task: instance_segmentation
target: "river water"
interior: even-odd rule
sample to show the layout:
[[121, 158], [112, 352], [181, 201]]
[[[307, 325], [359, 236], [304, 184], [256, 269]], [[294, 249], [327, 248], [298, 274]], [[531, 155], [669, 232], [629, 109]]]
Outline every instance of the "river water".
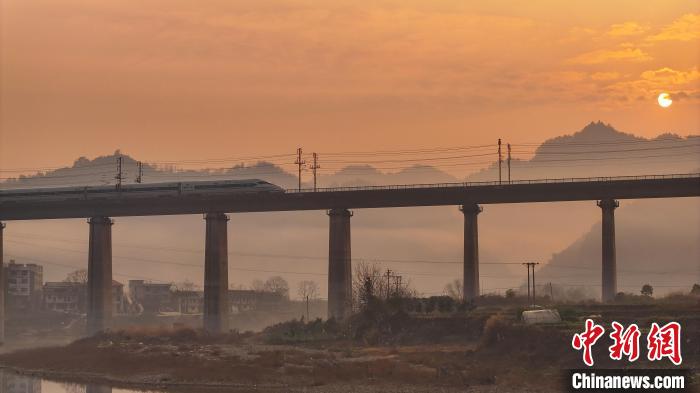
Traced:
[[119, 389], [106, 386], [87, 385], [55, 382], [36, 378], [19, 375], [6, 371], [0, 371], [0, 393], [135, 393], [140, 392], [135, 390]]

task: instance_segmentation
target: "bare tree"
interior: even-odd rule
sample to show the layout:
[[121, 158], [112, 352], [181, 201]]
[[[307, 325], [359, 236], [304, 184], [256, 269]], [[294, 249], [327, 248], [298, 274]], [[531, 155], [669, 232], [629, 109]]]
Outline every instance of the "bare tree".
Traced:
[[700, 284], [694, 284], [692, 288], [691, 289], [690, 294], [693, 295], [700, 295]]
[[69, 273], [64, 281], [66, 282], [82, 284], [87, 284], [88, 280], [88, 273], [87, 269], [79, 269]]
[[196, 284], [191, 281], [186, 279], [184, 281], [177, 283], [174, 284], [174, 288], [176, 291], [183, 292], [193, 292], [199, 289], [199, 288]]
[[387, 276], [378, 264], [361, 261], [354, 265], [353, 280], [353, 307], [358, 308], [368, 303], [373, 298], [386, 299], [392, 297], [407, 298], [416, 296], [416, 291], [412, 289], [410, 280], [396, 280], [397, 275], [391, 275], [387, 281]]
[[316, 300], [319, 296], [319, 289], [318, 284], [314, 281], [308, 280], [304, 280], [299, 283], [297, 293], [301, 300], [306, 300], [307, 298], [310, 300]]
[[463, 281], [460, 279], [456, 279], [446, 285], [444, 290], [446, 295], [452, 298], [456, 301], [460, 302], [464, 300], [463, 289]]
[[286, 298], [289, 298], [289, 285], [287, 281], [283, 278], [279, 276], [274, 276], [267, 279], [264, 284], [264, 290], [270, 292], [277, 293], [281, 295]]
[[374, 297], [379, 297], [381, 293], [385, 292], [386, 285], [384, 281], [380, 279], [381, 274], [381, 270], [378, 265], [364, 261], [354, 264], [354, 268], [352, 285], [353, 303], [353, 308], [359, 309], [366, 305]]

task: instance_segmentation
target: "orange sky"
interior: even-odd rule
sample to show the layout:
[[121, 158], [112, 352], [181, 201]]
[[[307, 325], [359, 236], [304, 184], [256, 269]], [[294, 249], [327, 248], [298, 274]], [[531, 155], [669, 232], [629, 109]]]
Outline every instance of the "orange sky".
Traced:
[[[601, 119], [624, 131], [650, 137], [669, 130], [683, 135], [700, 133], [700, 6], [697, 1], [646, 0], [566, 2], [562, 1], [490, 1], [479, 4], [448, 0], [346, 1], [223, 1], [155, 0], [151, 1], [1, 0], [0, 5], [0, 168], [16, 168], [66, 165], [82, 154], [91, 157], [118, 149], [144, 160], [180, 160], [294, 152], [297, 146], [321, 152], [486, 144], [500, 137], [513, 142], [533, 142], [578, 130], [590, 121]], [[663, 110], [655, 102], [660, 91], [672, 92], [675, 104]]]

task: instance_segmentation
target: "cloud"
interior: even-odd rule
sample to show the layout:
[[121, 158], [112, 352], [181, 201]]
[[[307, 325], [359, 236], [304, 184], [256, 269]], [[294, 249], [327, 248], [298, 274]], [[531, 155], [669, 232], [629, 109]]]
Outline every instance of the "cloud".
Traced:
[[622, 48], [624, 49], [611, 50], [603, 49], [586, 52], [570, 59], [566, 62], [573, 64], [582, 64], [586, 65], [606, 63], [613, 61], [621, 61], [640, 62], [652, 60], [651, 56], [639, 48]]
[[605, 81], [614, 80], [620, 78], [620, 74], [617, 72], [596, 72], [591, 75], [591, 79], [597, 81]]
[[648, 30], [648, 27], [644, 26], [632, 21], [628, 21], [620, 24], [613, 24], [607, 32], [607, 35], [616, 37], [623, 36], [630, 36], [642, 34]]
[[700, 39], [700, 14], [685, 14], [670, 24], [666, 26], [658, 33], [647, 38], [648, 41], [690, 41]]
[[700, 100], [700, 91], [691, 92], [683, 91], [678, 91], [670, 94], [671, 99], [675, 101], [690, 100]]
[[657, 69], [644, 71], [635, 78], [630, 80], [624, 80], [612, 81], [601, 89], [607, 97], [612, 97], [624, 95], [632, 97], [644, 97], [645, 100], [649, 97], [655, 97], [661, 92], [668, 92], [674, 100], [697, 100], [700, 96], [700, 90], [698, 89], [697, 82], [700, 78], [700, 71], [697, 67], [685, 70], [678, 70], [667, 67]]
[[697, 68], [690, 69], [687, 71], [682, 71], [676, 70], [666, 67], [655, 70], [644, 71], [641, 75], [642, 79], [663, 85], [683, 85], [700, 79], [700, 70]]

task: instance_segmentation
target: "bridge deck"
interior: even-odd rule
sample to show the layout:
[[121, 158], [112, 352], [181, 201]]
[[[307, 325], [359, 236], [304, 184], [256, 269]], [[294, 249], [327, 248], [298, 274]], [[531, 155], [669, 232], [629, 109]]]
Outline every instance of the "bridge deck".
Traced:
[[314, 190], [290, 190], [284, 193], [267, 193], [218, 195], [205, 197], [180, 196], [140, 198], [116, 197], [107, 199], [76, 201], [16, 202], [0, 204], [0, 220], [21, 220], [71, 218], [162, 215], [195, 214], [210, 212], [255, 212], [309, 210], [321, 210], [335, 208], [375, 208], [456, 205], [467, 203], [489, 204], [597, 200], [610, 198], [628, 199], [691, 197], [700, 196], [700, 174], [691, 174], [613, 177], [524, 180], [508, 183], [502, 182], [423, 184], [388, 186], [325, 188]]

